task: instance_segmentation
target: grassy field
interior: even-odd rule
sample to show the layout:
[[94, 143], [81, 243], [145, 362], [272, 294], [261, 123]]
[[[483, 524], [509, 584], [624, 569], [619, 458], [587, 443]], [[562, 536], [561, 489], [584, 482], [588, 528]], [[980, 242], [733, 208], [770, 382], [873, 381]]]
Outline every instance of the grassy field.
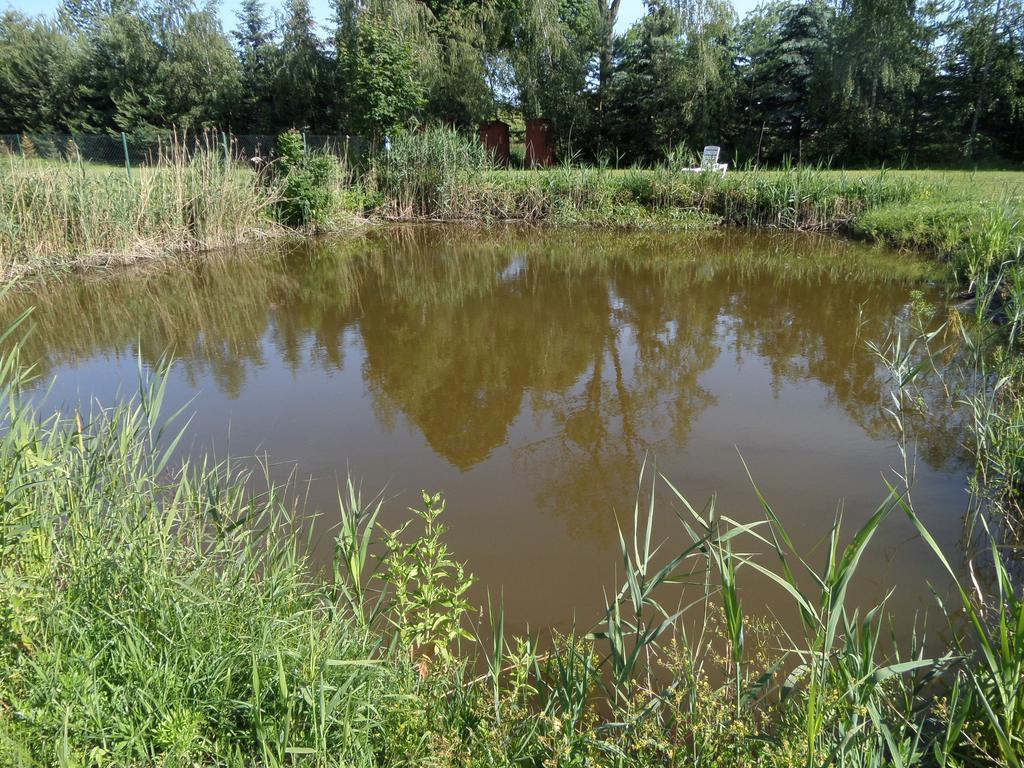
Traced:
[[[891, 410], [899, 442], [902, 409], [914, 407], [914, 380], [926, 359], [962, 383], [983, 509], [973, 520], [984, 545], [966, 577], [931, 547], [959, 589], [937, 608], [948, 615], [947, 654], [927, 658], [916, 638], [901, 647], [888, 638], [885, 602], [865, 614], [846, 605], [847, 586], [886, 516], [906, 515], [931, 545], [904, 488], [894, 488], [862, 530], [844, 533], [837, 522], [818, 570], [803, 561], [768, 503], [760, 525], [735, 524], [726, 510], [697, 511], [662, 478], [641, 479], [675, 494], [688, 546], [674, 553], [651, 548], [654, 508], [640, 505], [622, 527], [621, 582], [594, 624], [547, 638], [507, 636], [500, 601], [476, 609], [463, 598], [471, 578], [445, 547], [444, 498], [426, 493], [408, 528], [387, 532], [377, 522], [381, 502], [350, 485], [340, 493], [332, 579], [313, 578], [294, 519], [304, 513], [286, 488], [253, 493], [254, 480], [228, 464], [201, 459], [180, 467], [171, 459], [182, 436], [174, 418], [161, 416], [163, 376], [144, 381], [138, 399], [111, 410], [43, 416], [23, 394], [30, 379], [15, 350], [0, 356], [0, 471], [4, 492], [0, 523], [0, 766], [635, 766], [1020, 766], [1024, 761], [1024, 606], [1010, 563], [1018, 552], [1024, 452], [1024, 358], [1019, 353], [1024, 317], [1024, 271], [1019, 260], [1022, 173], [833, 172], [813, 169], [694, 176], [673, 169], [493, 171], [477, 148], [443, 131], [397, 139], [390, 154], [362, 170], [295, 155], [284, 168], [258, 175], [209, 153], [138, 173], [11, 159], [0, 181], [0, 262], [9, 276], [218, 246], [284, 233], [330, 229], [359, 218], [689, 228], [736, 225], [837, 231], [930, 253], [947, 263], [950, 288], [970, 297], [933, 328], [916, 319], [877, 354], [892, 370]], [[747, 615], [739, 586], [744, 579], [767, 579], [801, 619], [796, 633]]]

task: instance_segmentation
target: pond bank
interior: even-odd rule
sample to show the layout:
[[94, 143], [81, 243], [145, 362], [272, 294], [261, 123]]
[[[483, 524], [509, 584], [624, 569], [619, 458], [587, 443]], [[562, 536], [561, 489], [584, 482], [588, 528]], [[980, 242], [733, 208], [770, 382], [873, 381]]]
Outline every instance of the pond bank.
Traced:
[[969, 283], [992, 265], [1015, 257], [1020, 241], [1020, 189], [1004, 174], [969, 176], [890, 171], [834, 171], [800, 168], [781, 171], [734, 171], [727, 174], [683, 174], [668, 166], [648, 169], [555, 168], [542, 171], [493, 171], [479, 157], [439, 160], [430, 153], [439, 139], [430, 132], [398, 141], [391, 154], [366, 169], [351, 169], [325, 157], [312, 192], [301, 159], [285, 174], [257, 173], [242, 165], [225, 166], [218, 152], [199, 152], [189, 158], [137, 170], [130, 179], [120, 170], [91, 165], [8, 158], [0, 187], [0, 267], [7, 280], [27, 275], [81, 270], [249, 244], [275, 237], [347, 232], [390, 221], [425, 221], [486, 224], [504, 222], [595, 227], [701, 230], [723, 226], [759, 227], [836, 232], [934, 255], [954, 265], [955, 279]]

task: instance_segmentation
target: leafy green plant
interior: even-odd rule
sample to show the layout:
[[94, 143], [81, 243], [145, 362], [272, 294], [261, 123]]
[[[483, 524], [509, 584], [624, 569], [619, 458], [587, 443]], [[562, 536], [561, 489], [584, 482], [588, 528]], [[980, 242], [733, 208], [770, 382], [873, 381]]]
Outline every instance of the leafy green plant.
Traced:
[[451, 559], [447, 546], [442, 540], [447, 528], [440, 520], [445, 504], [442, 494], [422, 492], [423, 508], [411, 510], [424, 528], [410, 543], [402, 541], [411, 521], [384, 535], [385, 554], [382, 579], [392, 590], [389, 619], [393, 624], [403, 645], [414, 658], [421, 659], [426, 663], [435, 658], [448, 662], [453, 660], [454, 644], [461, 639], [472, 640], [472, 636], [463, 624], [470, 605], [464, 596], [474, 580], [466, 573], [463, 565]]
[[344, 497], [340, 492], [338, 498], [340, 517], [339, 529], [335, 541], [333, 583], [350, 610], [366, 626], [372, 625], [384, 606], [384, 593], [380, 592], [375, 606], [368, 606], [370, 583], [379, 570], [380, 560], [372, 562], [371, 546], [378, 533], [377, 522], [383, 503], [383, 495], [379, 494], [366, 505], [362, 500], [361, 490], [349, 476], [346, 480]]
[[314, 227], [325, 223], [332, 205], [332, 193], [330, 183], [332, 171], [332, 160], [323, 153], [310, 152], [306, 147], [302, 135], [294, 130], [282, 134], [278, 137], [276, 146], [278, 157], [272, 165], [271, 179], [278, 192], [278, 198], [274, 211], [279, 222], [289, 227]]
[[951, 696], [948, 721], [950, 725], [943, 744], [943, 759], [958, 758], [983, 764], [1017, 767], [1024, 764], [1024, 602], [994, 538], [990, 537], [988, 549], [991, 585], [984, 591], [976, 579], [970, 588], [966, 586], [912, 507], [904, 502], [902, 508], [953, 581], [959, 602], [954, 608], [940, 604], [952, 622], [961, 615], [966, 619], [968, 634], [964, 636], [954, 630], [954, 644], [958, 653], [970, 661], [960, 671], [961, 679]]
[[[686, 608], [668, 611], [656, 595], [662, 586], [678, 582], [680, 569], [686, 561], [704, 552], [709, 535], [694, 535], [692, 544], [660, 565], [655, 564], [660, 547], [652, 547], [655, 505], [652, 484], [647, 507], [646, 522], [641, 526], [639, 489], [633, 512], [632, 541], [628, 547], [620, 526], [619, 531], [620, 550], [624, 569], [625, 583], [607, 603], [604, 629], [591, 633], [590, 638], [607, 643], [613, 691], [616, 698], [624, 697], [627, 685], [638, 674], [643, 674], [648, 685], [653, 684], [650, 675], [654, 672], [650, 661], [664, 635], [672, 629]], [[642, 488], [645, 473], [642, 469], [640, 480]]]
[[417, 113], [424, 101], [424, 87], [418, 75], [413, 51], [404, 41], [399, 30], [387, 20], [366, 15], [361, 19], [354, 43], [341, 63], [348, 81], [347, 103], [352, 119], [354, 130], [379, 144], [384, 136], [402, 129]]

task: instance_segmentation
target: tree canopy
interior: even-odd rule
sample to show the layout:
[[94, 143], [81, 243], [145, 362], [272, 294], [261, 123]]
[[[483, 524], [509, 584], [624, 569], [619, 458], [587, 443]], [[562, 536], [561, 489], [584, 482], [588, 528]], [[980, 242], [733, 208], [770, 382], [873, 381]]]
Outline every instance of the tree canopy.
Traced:
[[647, 0], [643, 17], [621, 34], [614, 33], [618, 0], [335, 0], [332, 21], [317, 23], [306, 0], [285, 0], [274, 8], [258, 0], [243, 0], [231, 30], [225, 30], [213, 0], [65, 0], [51, 19], [8, 11], [0, 15], [0, 133], [125, 131], [145, 135], [180, 129], [214, 128], [242, 133], [276, 133], [290, 128], [376, 137], [432, 121], [467, 128], [496, 117], [548, 118], [563, 156], [645, 163], [657, 161], [674, 149], [720, 143], [734, 162], [826, 161], [838, 164], [1004, 162], [1024, 161], [1024, 0], [770, 0], [740, 20], [727, 0]]

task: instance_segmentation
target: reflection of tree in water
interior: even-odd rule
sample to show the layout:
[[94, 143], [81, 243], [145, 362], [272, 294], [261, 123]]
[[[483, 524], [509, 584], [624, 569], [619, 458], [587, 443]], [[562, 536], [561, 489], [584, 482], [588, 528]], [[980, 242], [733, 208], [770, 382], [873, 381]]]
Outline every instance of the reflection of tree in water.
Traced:
[[[360, 295], [365, 312], [359, 326], [366, 351], [365, 376], [379, 410], [388, 418], [397, 410], [420, 429], [434, 450], [460, 469], [469, 469], [506, 442], [508, 427], [519, 414], [526, 388], [545, 390], [570, 383], [584, 362], [573, 330], [563, 326], [566, 292], [574, 288], [565, 280], [543, 280], [535, 284], [517, 279], [497, 282], [497, 268], [490, 275], [491, 289], [485, 294], [469, 291], [460, 302], [423, 302], [417, 295], [388, 295], [389, 285], [370, 279]], [[429, 270], [422, 277], [431, 280]]]
[[[666, 419], [676, 443], [684, 441], [691, 419], [713, 399], [697, 385], [697, 376], [714, 361], [714, 314], [702, 301], [666, 302], [663, 288], [648, 288], [651, 276], [628, 271], [620, 279], [601, 269], [562, 271], [542, 262], [508, 257], [495, 263], [485, 277], [486, 290], [467, 290], [459, 302], [436, 302], [413, 295], [386, 296], [390, 284], [369, 279], [360, 296], [365, 313], [359, 324], [366, 350], [365, 375], [382, 416], [390, 420], [397, 411], [418, 427], [434, 450], [461, 469], [471, 468], [508, 440], [508, 429], [527, 402], [544, 437], [521, 449], [517, 457], [532, 478], [541, 478], [538, 502], [567, 513], [586, 508], [607, 510], [610, 502], [632, 487], [639, 464]], [[446, 284], [446, 262], [436, 259], [424, 267], [420, 277], [433, 285]]]
[[57, 367], [74, 365], [80, 360], [99, 354], [138, 354], [144, 363], [152, 367], [166, 354], [171, 354], [191, 385], [208, 374], [220, 390], [235, 398], [245, 389], [247, 371], [267, 364], [268, 353], [290, 363], [294, 369], [302, 368], [301, 350], [311, 330], [315, 335], [317, 353], [327, 365], [340, 366], [339, 326], [352, 324], [353, 285], [348, 256], [310, 261], [301, 257], [302, 267], [294, 272], [295, 258], [285, 251], [260, 258], [212, 258], [204, 263], [170, 264], [157, 268], [131, 269], [11, 294], [0, 309], [0, 322], [7, 322], [27, 307], [32, 307], [31, 332], [23, 341], [23, 353], [45, 380]]
[[586, 369], [572, 388], [537, 392], [531, 402], [536, 417], [548, 425], [547, 436], [524, 447], [517, 457], [530, 475], [540, 479], [536, 502], [564, 518], [574, 534], [606, 539], [615, 526], [608, 510], [625, 506], [635, 485], [637, 471], [648, 452], [660, 452], [685, 444], [693, 420], [714, 401], [714, 396], [699, 385], [699, 375], [712, 365], [718, 354], [714, 332], [715, 308], [708, 305], [706, 292], [678, 301], [680, 295], [641, 268], [609, 276], [591, 275], [584, 280], [593, 295], [592, 310], [583, 317], [576, 307], [570, 308], [579, 321], [567, 324], [587, 354]]
[[[127, 351], [139, 341], [142, 358], [151, 364], [171, 350], [193, 382], [208, 374], [232, 398], [244, 391], [247, 372], [278, 358], [296, 375], [306, 366], [341, 369], [347, 332], [358, 333], [365, 348], [364, 375], [380, 420], [391, 424], [399, 413], [422, 432], [432, 449], [463, 470], [476, 465], [507, 441], [510, 427], [527, 404], [542, 437], [517, 451], [516, 460], [538, 483], [537, 502], [558, 512], [580, 533], [595, 515], [629, 500], [644, 453], [683, 446], [696, 419], [715, 399], [698, 381], [718, 358], [723, 335], [736, 356], [755, 354], [767, 361], [777, 386], [784, 380], [813, 379], [871, 435], [886, 434], [879, 400], [885, 377], [855, 338], [858, 302], [868, 301], [861, 338], [882, 338], [921, 269], [910, 261], [886, 259], [878, 251], [839, 241], [726, 234], [700, 236], [500, 231], [474, 239], [466, 230], [410, 230], [275, 252], [259, 258], [217, 259], [198, 265], [123, 272], [104, 280], [82, 280], [9, 297], [0, 309], [10, 317], [29, 303], [38, 307], [24, 354], [42, 373], [96, 354]], [[938, 422], [921, 429], [922, 456], [939, 466], [955, 454], [957, 430]]]
[[[823, 274], [817, 281], [776, 284], [765, 275], [756, 280], [739, 280], [729, 300], [727, 335], [737, 361], [752, 353], [767, 361], [771, 371], [773, 390], [780, 391], [784, 381], [813, 380], [825, 386], [827, 401], [843, 409], [854, 422], [876, 440], [892, 436], [892, 422], [883, 409], [890, 376], [876, 356], [866, 350], [869, 341], [882, 345], [906, 311], [907, 287], [854, 278], [838, 280]], [[925, 376], [917, 382], [918, 390], [931, 406], [926, 413], [907, 412], [907, 428], [918, 444], [920, 458], [938, 470], [962, 459], [960, 422], [950, 417], [950, 407], [938, 376]]]

